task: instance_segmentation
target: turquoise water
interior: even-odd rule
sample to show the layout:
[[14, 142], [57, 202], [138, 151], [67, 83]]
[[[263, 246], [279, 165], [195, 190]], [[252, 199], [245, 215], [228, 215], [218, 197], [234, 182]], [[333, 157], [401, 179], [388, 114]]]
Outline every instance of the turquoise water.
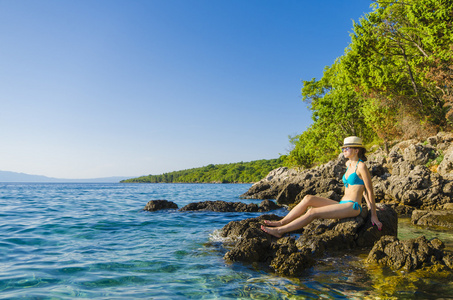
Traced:
[[[307, 271], [301, 278], [286, 278], [270, 273], [262, 266], [237, 263], [229, 264], [222, 260], [225, 250], [215, 232], [229, 222], [259, 216], [255, 213], [181, 212], [173, 211], [146, 212], [142, 210], [149, 200], [164, 199], [173, 201], [180, 207], [192, 202], [212, 200], [241, 201], [238, 197], [251, 186], [246, 184], [35, 184], [0, 184], [0, 299], [242, 299], [289, 299], [295, 297], [310, 299], [345, 299], [371, 297], [378, 291], [373, 285], [374, 278], [361, 266], [362, 258], [353, 254], [324, 260], [316, 267]], [[421, 295], [434, 298], [453, 290], [441, 279], [434, 279], [431, 286], [443, 285], [443, 288]], [[411, 290], [397, 292], [413, 295]], [[283, 215], [286, 211], [280, 210], [275, 213]], [[261, 201], [242, 200], [248, 203]]]

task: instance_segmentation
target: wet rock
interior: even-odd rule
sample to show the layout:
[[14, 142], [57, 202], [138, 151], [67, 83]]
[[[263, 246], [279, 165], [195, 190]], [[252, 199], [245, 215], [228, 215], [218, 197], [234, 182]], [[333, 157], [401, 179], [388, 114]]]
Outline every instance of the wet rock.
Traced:
[[145, 207], [144, 210], [149, 211], [155, 211], [169, 209], [178, 209], [178, 205], [173, 202], [166, 200], [152, 200], [148, 202]]
[[312, 267], [316, 262], [314, 258], [310, 254], [302, 252], [290, 252], [284, 254], [278, 253], [272, 261], [270, 265], [277, 273], [286, 275], [287, 276], [299, 276], [302, 272], [308, 268]]
[[287, 237], [278, 240], [270, 235], [262, 231], [260, 228], [264, 220], [278, 220], [282, 218], [275, 215], [264, 215], [259, 217], [238, 221], [233, 221], [227, 224], [221, 231], [222, 236], [233, 242], [229, 251], [225, 254], [224, 259], [228, 261], [235, 262], [254, 263], [258, 262], [267, 264], [277, 272], [283, 274], [293, 276], [297, 275], [305, 269], [312, 266], [315, 262], [310, 254], [299, 251], [295, 243], [295, 238]]
[[367, 258], [366, 263], [375, 263], [389, 267], [395, 270], [404, 269], [402, 270], [410, 271], [433, 265], [443, 265], [452, 268], [447, 265], [451, 263], [451, 259], [450, 255], [446, 255], [443, 250], [444, 246], [443, 242], [436, 238], [429, 242], [424, 236], [414, 239], [400, 241], [399, 239], [394, 236], [384, 236], [374, 245]]
[[439, 226], [449, 228], [453, 228], [453, 210], [427, 211], [429, 210], [415, 210], [412, 214], [411, 220], [412, 224], [416, 225], [433, 226]]
[[257, 262], [266, 263], [277, 272], [285, 275], [292, 276], [300, 275], [303, 270], [312, 266], [316, 263], [316, 259], [334, 251], [343, 251], [356, 248], [370, 247], [384, 235], [397, 235], [397, 216], [395, 211], [388, 206], [379, 204], [377, 214], [383, 225], [383, 230], [379, 231], [371, 222], [369, 213], [353, 218], [337, 220], [316, 220], [305, 227], [298, 239], [291, 235], [278, 239], [264, 232], [260, 228], [265, 220], [278, 220], [282, 218], [275, 215], [267, 215], [239, 221], [232, 221], [222, 228], [220, 235], [233, 242], [224, 257], [226, 261]]
[[264, 200], [258, 205], [253, 203], [249, 204], [238, 202], [214, 201], [208, 201], [193, 203], [187, 205], [180, 209], [180, 211], [203, 211], [226, 212], [265, 212], [281, 208], [282, 207], [269, 200]]

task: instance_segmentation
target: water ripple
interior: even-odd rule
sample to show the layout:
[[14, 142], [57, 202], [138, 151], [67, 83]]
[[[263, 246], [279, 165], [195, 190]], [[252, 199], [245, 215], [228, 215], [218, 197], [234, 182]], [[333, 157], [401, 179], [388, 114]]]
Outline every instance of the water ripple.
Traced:
[[[254, 217], [260, 214], [250, 213], [181, 212], [175, 210], [148, 212], [142, 210], [148, 201], [155, 199], [164, 199], [175, 202], [181, 207], [192, 202], [212, 200], [239, 201], [238, 196], [247, 190], [251, 185], [155, 184], [0, 184], [0, 252], [0, 298], [11, 299], [69, 299], [78, 298], [111, 299], [185, 299], [189, 298], [284, 299], [299, 297], [314, 299], [321, 297], [338, 299], [372, 292], [370, 278], [363, 269], [353, 269], [339, 262], [329, 261], [321, 268], [308, 271], [305, 278], [292, 279], [271, 275], [253, 265], [235, 264], [226, 264], [223, 258], [224, 249], [214, 233], [231, 221]], [[444, 289], [452, 292], [452, 285], [444, 284]], [[249, 203], [255, 200], [245, 200]]]

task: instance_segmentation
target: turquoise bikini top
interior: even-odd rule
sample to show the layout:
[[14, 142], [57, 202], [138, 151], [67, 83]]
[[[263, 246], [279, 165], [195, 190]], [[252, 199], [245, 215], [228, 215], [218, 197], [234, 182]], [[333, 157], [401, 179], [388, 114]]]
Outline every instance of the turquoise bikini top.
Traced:
[[350, 185], [364, 185], [364, 181], [357, 175], [356, 170], [357, 172], [357, 168], [358, 164], [363, 160], [359, 160], [356, 165], [354, 173], [350, 174], [348, 178], [346, 178], [346, 174], [348, 169], [348, 167], [342, 179], [345, 187], [347, 187]]

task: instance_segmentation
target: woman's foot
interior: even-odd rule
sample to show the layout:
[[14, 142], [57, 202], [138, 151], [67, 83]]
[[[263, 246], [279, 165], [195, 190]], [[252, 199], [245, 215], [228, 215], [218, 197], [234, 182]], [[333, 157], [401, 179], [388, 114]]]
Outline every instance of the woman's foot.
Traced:
[[277, 228], [271, 228], [261, 225], [261, 230], [262, 230], [267, 233], [275, 237], [280, 238], [284, 235], [279, 233], [279, 229]]
[[283, 225], [281, 221], [274, 221], [264, 220], [265, 225], [273, 227], [281, 226]]

